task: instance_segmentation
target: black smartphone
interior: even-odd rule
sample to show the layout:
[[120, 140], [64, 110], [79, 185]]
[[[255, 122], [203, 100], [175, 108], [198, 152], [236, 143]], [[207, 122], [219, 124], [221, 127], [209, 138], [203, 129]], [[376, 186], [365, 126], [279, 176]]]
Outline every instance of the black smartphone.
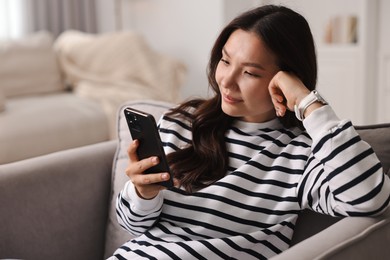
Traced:
[[153, 156], [157, 156], [159, 159], [159, 164], [156, 165], [150, 168], [145, 171], [146, 174], [151, 173], [168, 172], [171, 177], [169, 180], [159, 183], [159, 184], [169, 188], [173, 186], [173, 182], [172, 177], [163, 147], [155, 119], [151, 114], [131, 108], [132, 107], [126, 107], [124, 110], [125, 117], [133, 140], [139, 140], [139, 145], [137, 151], [138, 158], [141, 160]]

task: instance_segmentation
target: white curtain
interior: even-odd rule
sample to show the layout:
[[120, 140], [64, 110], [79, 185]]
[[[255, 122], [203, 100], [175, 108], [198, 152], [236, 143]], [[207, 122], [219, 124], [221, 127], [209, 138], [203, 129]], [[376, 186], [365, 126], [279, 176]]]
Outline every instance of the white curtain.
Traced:
[[31, 29], [33, 31], [45, 29], [52, 32], [55, 36], [60, 34], [63, 31], [69, 29], [74, 29], [94, 33], [97, 31], [96, 20], [96, 0], [25, 0], [26, 2], [27, 9], [30, 15], [29, 17]]
[[97, 11], [96, 4], [96, 0], [0, 0], [0, 38], [17, 38], [31, 32], [42, 30], [47, 30], [53, 33], [54, 36], [58, 36], [63, 30], [72, 29], [93, 33], [97, 32], [97, 26], [96, 15]]
[[25, 19], [25, 14], [24, 10], [25, 0], [0, 0], [0, 40], [3, 39], [17, 38], [23, 36], [27, 31], [27, 26], [26, 28], [27, 23]]

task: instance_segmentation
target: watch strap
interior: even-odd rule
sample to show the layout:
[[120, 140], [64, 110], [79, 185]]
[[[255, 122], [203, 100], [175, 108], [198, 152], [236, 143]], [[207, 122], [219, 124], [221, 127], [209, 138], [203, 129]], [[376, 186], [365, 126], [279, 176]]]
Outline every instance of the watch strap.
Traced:
[[303, 98], [299, 104], [294, 106], [294, 109], [296, 117], [301, 121], [305, 120], [304, 119], [304, 113], [308, 107], [312, 104], [316, 102], [319, 102], [323, 104], [327, 104], [327, 103], [320, 95], [317, 90], [314, 90], [310, 92], [311, 93], [304, 98]]

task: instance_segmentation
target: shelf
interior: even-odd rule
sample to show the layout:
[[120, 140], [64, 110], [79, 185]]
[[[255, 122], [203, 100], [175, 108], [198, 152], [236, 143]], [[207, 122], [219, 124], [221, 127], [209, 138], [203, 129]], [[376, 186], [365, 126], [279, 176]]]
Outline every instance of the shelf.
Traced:
[[361, 48], [362, 47], [358, 44], [322, 44], [318, 46], [317, 45], [318, 50], [324, 51], [327, 52], [332, 51], [336, 52], [347, 51], [359, 51]]

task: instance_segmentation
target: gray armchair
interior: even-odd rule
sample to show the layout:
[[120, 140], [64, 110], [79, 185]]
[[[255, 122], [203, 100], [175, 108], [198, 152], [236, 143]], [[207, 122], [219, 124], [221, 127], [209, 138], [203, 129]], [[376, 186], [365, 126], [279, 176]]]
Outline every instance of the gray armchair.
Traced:
[[[35, 259], [84, 259], [103, 259], [111, 255], [118, 242], [112, 243], [120, 236], [108, 228], [109, 212], [114, 208], [111, 204], [114, 196], [113, 184], [114, 178], [112, 174], [118, 150], [118, 142], [112, 141], [64, 151], [0, 166], [0, 258]], [[334, 218], [307, 211], [300, 214], [294, 235], [291, 248], [274, 258], [275, 260], [290, 259], [387, 259], [390, 254], [390, 212], [377, 217]], [[390, 124], [370, 126], [358, 128], [362, 138], [369, 142], [377, 153], [384, 166], [384, 170], [389, 174], [390, 160]], [[142, 102], [142, 109], [147, 110], [149, 105]]]

